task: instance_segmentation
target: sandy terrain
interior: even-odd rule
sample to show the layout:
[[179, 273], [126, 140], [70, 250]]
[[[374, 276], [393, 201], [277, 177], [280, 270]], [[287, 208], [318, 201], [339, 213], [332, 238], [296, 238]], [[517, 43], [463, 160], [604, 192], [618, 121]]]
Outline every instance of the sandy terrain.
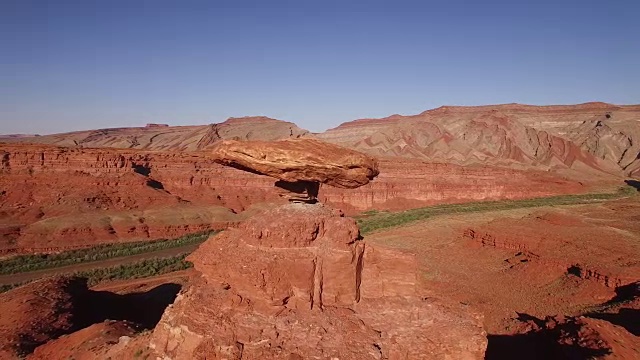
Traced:
[[[427, 290], [437, 297], [446, 297], [465, 304], [485, 315], [485, 324], [490, 334], [508, 334], [514, 331], [514, 319], [523, 314], [543, 318], [549, 315], [576, 315], [595, 305], [603, 303], [615, 296], [616, 286], [623, 286], [640, 280], [640, 231], [637, 220], [640, 213], [640, 203], [636, 197], [599, 204], [513, 210], [438, 217], [403, 227], [376, 232], [365, 237], [369, 241], [418, 253]], [[482, 236], [470, 238], [469, 230], [492, 236], [482, 243]]]

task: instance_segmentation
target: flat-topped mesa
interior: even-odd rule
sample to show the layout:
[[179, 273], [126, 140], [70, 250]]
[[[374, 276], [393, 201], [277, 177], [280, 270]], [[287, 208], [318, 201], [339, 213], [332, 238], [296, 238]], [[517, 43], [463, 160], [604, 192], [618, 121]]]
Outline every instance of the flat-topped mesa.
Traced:
[[293, 201], [316, 202], [320, 182], [335, 187], [352, 189], [365, 185], [379, 174], [377, 161], [373, 158], [362, 153], [313, 139], [288, 139], [280, 141], [223, 141], [212, 148], [212, 157], [215, 162], [242, 170], [272, 177], [278, 179], [275, 186], [289, 191], [288, 197]]

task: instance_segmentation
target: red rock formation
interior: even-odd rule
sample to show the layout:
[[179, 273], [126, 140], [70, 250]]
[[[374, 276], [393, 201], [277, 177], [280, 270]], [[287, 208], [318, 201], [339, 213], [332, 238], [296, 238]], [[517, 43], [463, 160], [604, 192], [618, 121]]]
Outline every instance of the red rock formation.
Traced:
[[[57, 278], [37, 281], [5, 293], [0, 294], [0, 302], [2, 306], [0, 313], [0, 359], [15, 359], [32, 352], [35, 347], [59, 336], [74, 330], [76, 326], [74, 319], [74, 305], [73, 301], [78, 289], [82, 289], [83, 285], [78, 279], [62, 278]], [[83, 287], [86, 291], [86, 281]]]
[[[574, 170], [581, 174], [606, 172], [619, 175], [636, 176], [640, 173], [640, 127], [637, 120], [640, 116], [640, 105], [620, 106], [602, 103], [587, 103], [578, 105], [556, 106], [533, 106], [514, 104], [466, 107], [462, 106], [445, 106], [412, 116], [395, 115], [382, 119], [365, 119], [349, 122], [314, 136], [323, 140], [378, 156], [397, 156], [460, 164], [478, 164], [544, 170]], [[206, 126], [192, 126], [157, 128], [128, 128], [96, 130], [16, 139], [3, 139], [3, 141], [53, 144], [66, 146], [136, 148], [155, 150], [200, 150], [222, 139], [270, 141], [312, 135], [293, 124], [264, 117], [229, 118], [223, 123]]]
[[359, 188], [351, 190], [323, 187], [320, 193], [320, 200], [333, 205], [349, 213], [355, 213], [371, 209], [384, 210], [401, 210], [426, 206], [436, 204], [491, 200], [532, 198], [560, 194], [569, 194], [587, 192], [591, 190], [591, 184], [578, 182], [540, 171], [522, 171], [490, 166], [464, 166], [441, 163], [433, 163], [417, 160], [384, 158], [380, 160], [380, 175], [370, 183]]
[[[140, 291], [147, 285], [138, 283], [133, 289], [121, 294], [105, 291], [95, 291], [87, 288], [87, 279], [75, 277], [50, 277], [35, 281], [0, 294], [2, 309], [0, 313], [0, 359], [43, 359], [131, 359], [142, 354], [139, 348], [126, 348], [136, 346], [137, 340], [130, 339], [142, 330], [152, 329], [159, 320], [166, 306], [173, 301], [181, 286], [175, 283], [167, 283]], [[119, 319], [114, 322], [108, 319]]]
[[[522, 336], [538, 340], [537, 349], [547, 349], [545, 358], [566, 359], [635, 359], [640, 358], [640, 338], [628, 332], [625, 328], [604, 320], [580, 316], [576, 317], [550, 316], [543, 320], [534, 319], [526, 322], [530, 330]], [[500, 353], [500, 349], [496, 349], [496, 354]]]
[[52, 251], [85, 246], [97, 243], [180, 236], [186, 233], [216, 228], [224, 228], [237, 221], [234, 214], [218, 202], [192, 204], [164, 189], [161, 182], [150, 176], [149, 162], [152, 157], [149, 153], [76, 149], [22, 145], [0, 149], [1, 164], [0, 173], [0, 230], [0, 250], [20, 252], [41, 251]]
[[215, 162], [236, 168], [265, 175], [289, 182], [296, 182], [301, 181], [327, 184], [335, 187], [353, 189], [366, 184], [379, 174], [378, 165], [375, 159], [355, 151], [312, 139], [297, 139], [271, 142], [257, 141], [223, 141], [212, 148], [212, 156]]
[[414, 255], [371, 246], [360, 239], [355, 221], [321, 205], [289, 204], [274, 209], [210, 239], [189, 257], [201, 277], [166, 310], [152, 337], [151, 347], [161, 356], [176, 359], [211, 358], [244, 359], [308, 358], [383, 359], [434, 358], [483, 359], [487, 340], [479, 320], [457, 307], [446, 307], [432, 300], [424, 300], [420, 295]]
[[[52, 251], [97, 243], [177, 236], [185, 233], [224, 227], [240, 220], [231, 211], [238, 213], [258, 203], [281, 201], [274, 187], [274, 179], [215, 164], [204, 152], [153, 152], [132, 150], [64, 148], [38, 145], [0, 145], [0, 248], [18, 251]], [[404, 209], [432, 204], [481, 200], [512, 199], [589, 191], [589, 187], [545, 173], [527, 172], [484, 166], [462, 167], [457, 165], [428, 163], [416, 160], [384, 160], [380, 161], [381, 175], [368, 184], [353, 190], [325, 187], [320, 194], [320, 200], [350, 213], [374, 209]]]
[[[126, 359], [126, 357], [118, 357], [120, 348], [126, 346], [131, 338], [137, 332], [135, 326], [125, 321], [107, 321], [95, 324], [70, 334], [48, 342], [36, 348], [34, 352], [27, 357], [28, 360], [75, 359], [73, 360], [114, 359]], [[134, 357], [128, 357], [129, 360]]]

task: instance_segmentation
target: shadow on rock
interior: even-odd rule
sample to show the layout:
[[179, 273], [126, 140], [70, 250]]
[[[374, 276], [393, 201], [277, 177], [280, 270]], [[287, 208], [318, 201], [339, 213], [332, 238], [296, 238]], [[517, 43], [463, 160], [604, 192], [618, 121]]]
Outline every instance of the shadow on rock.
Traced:
[[623, 302], [632, 301], [640, 297], [640, 281], [621, 286], [618, 286], [615, 290], [616, 296], [610, 300], [603, 305], [610, 305]]
[[107, 320], [125, 320], [138, 324], [144, 329], [151, 329], [158, 323], [164, 311], [168, 305], [172, 304], [181, 288], [181, 284], [169, 283], [160, 285], [146, 292], [124, 294], [122, 295], [106, 291], [90, 291], [82, 296], [83, 298], [78, 303], [76, 310], [77, 321], [84, 327]]
[[2, 307], [0, 314], [0, 359], [25, 357], [39, 346], [66, 334], [70, 334], [107, 320], [117, 320], [126, 321], [134, 330], [152, 329], [159, 321], [166, 307], [173, 302], [181, 289], [180, 285], [171, 283], [160, 285], [148, 291], [121, 295], [105, 291], [94, 291], [88, 288], [86, 278], [62, 276], [58, 276], [35, 281], [0, 294], [0, 303]]
[[617, 312], [592, 312], [585, 315], [589, 317], [604, 320], [624, 328], [632, 334], [636, 336], [640, 336], [640, 309], [624, 307], [626, 303], [629, 303], [637, 300], [640, 296], [640, 282], [636, 282], [627, 285], [616, 287], [616, 296], [604, 304], [603, 305], [604, 308], [610, 307], [617, 308]]
[[593, 318], [607, 321], [615, 325], [620, 326], [624, 328], [632, 334], [636, 336], [640, 336], [640, 310], [636, 309], [622, 308], [616, 313], [600, 313], [588, 314], [589, 317]]
[[520, 359], [525, 360], [550, 359], [565, 359], [569, 360], [598, 358], [610, 354], [611, 350], [601, 338], [591, 330], [588, 323], [576, 318], [552, 317], [541, 319], [522, 313], [518, 313], [518, 319], [526, 325], [522, 333], [511, 335], [504, 335], [488, 334], [488, 345], [485, 355], [486, 360]]
[[625, 183], [630, 186], [634, 188], [638, 191], [640, 191], [640, 181], [634, 180], [625, 180]]
[[555, 354], [553, 350], [551, 341], [542, 333], [536, 333], [530, 332], [530, 333], [511, 335], [488, 335], [488, 344], [485, 356], [485, 360], [510, 360], [515, 359], [526, 360], [553, 359]]

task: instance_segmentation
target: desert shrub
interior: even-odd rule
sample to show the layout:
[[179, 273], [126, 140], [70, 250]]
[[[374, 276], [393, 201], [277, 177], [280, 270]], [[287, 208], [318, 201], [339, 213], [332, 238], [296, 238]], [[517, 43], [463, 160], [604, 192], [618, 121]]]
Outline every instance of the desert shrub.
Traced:
[[21, 283], [16, 283], [10, 284], [0, 285], [0, 293], [2, 293], [12, 289], [21, 285], [25, 284], [27, 282], [19, 282]]
[[[156, 258], [148, 259], [128, 264], [123, 264], [118, 266], [94, 269], [85, 271], [76, 272], [70, 275], [88, 279], [88, 285], [93, 286], [103, 281], [116, 280], [123, 280], [149, 277], [186, 269], [191, 268], [193, 264], [185, 260], [187, 252], [179, 255], [165, 258]], [[4, 292], [29, 282], [23, 282], [21, 283], [9, 284], [0, 286], [0, 292]]]
[[446, 204], [408, 210], [400, 212], [379, 212], [371, 215], [358, 218], [357, 221], [362, 234], [366, 234], [381, 229], [389, 228], [398, 226], [440, 215], [488, 211], [506, 210], [513, 209], [545, 206], [570, 205], [583, 204], [614, 199], [636, 195], [637, 191], [631, 186], [619, 187], [617, 191], [609, 193], [597, 193], [570, 195], [565, 195], [518, 200], [488, 201], [464, 203], [460, 204]]
[[179, 247], [204, 242], [214, 232], [209, 231], [201, 233], [190, 234], [174, 239], [162, 239], [150, 241], [145, 241], [98, 245], [90, 248], [74, 250], [53, 254], [20, 255], [1, 261], [0, 262], [0, 274], [12, 274], [83, 263], [133, 255]]
[[74, 273], [74, 276], [83, 277], [87, 278], [90, 287], [104, 281], [111, 280], [121, 280], [142, 278], [149, 277], [190, 268], [194, 265], [186, 260], [187, 252], [176, 256], [164, 258], [152, 258], [129, 264], [125, 264], [113, 267], [103, 268], [99, 268], [91, 270]]

